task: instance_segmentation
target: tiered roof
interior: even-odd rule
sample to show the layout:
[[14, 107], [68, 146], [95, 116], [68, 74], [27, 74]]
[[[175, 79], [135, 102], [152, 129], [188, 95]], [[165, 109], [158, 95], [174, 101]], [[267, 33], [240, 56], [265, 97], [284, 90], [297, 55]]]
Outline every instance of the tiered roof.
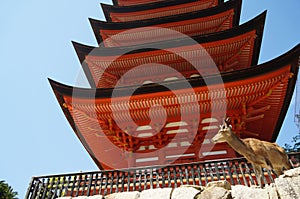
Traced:
[[[172, 162], [198, 161], [211, 158], [216, 154], [224, 158], [233, 156], [231, 149], [218, 144], [215, 148], [211, 147], [210, 139], [214, 134], [225, 113], [233, 118], [233, 129], [242, 137], [254, 137], [264, 140], [275, 141], [287, 110], [296, 81], [300, 57], [300, 44], [289, 52], [282, 56], [269, 62], [253, 67], [220, 74], [224, 83], [221, 83], [218, 74], [205, 77], [188, 78], [188, 83], [193, 87], [187, 87], [183, 80], [165, 82], [158, 84], [149, 84], [136, 88], [136, 86], [104, 89], [85, 89], [68, 86], [49, 80], [63, 110], [74, 130], [88, 151], [97, 162], [99, 167], [106, 169], [148, 165], [165, 164]], [[149, 110], [156, 104], [161, 104], [166, 111], [167, 119], [163, 123], [164, 113], [159, 110], [152, 112], [152, 117], [149, 116]], [[167, 147], [165, 157], [155, 151], [163, 147]], [[193, 122], [196, 117], [201, 117], [199, 126]], [[163, 127], [159, 133], [155, 133], [156, 125]], [[146, 153], [153, 154], [149, 159], [145, 158]], [[180, 151], [188, 146], [183, 156]], [[122, 130], [119, 126], [126, 126], [126, 130]], [[188, 115], [182, 121], [182, 114]], [[126, 155], [135, 152], [130, 158]], [[215, 82], [211, 85], [207, 85], [207, 82]], [[120, 156], [116, 162], [116, 155]], [[199, 112], [195, 107], [199, 106]], [[214, 113], [211, 112], [214, 106]], [[155, 121], [150, 120], [155, 117]]]
[[285, 54], [266, 63], [257, 65], [266, 15], [266, 11], [243, 25], [238, 25], [240, 14], [241, 0], [234, 0], [224, 3], [220, 0], [114, 0], [114, 6], [102, 5], [108, 22], [90, 20], [100, 46], [94, 47], [73, 43], [88, 80], [92, 88], [80, 88], [69, 86], [50, 80], [54, 92], [65, 115], [79, 139], [98, 166], [105, 169], [192, 162], [209, 159], [237, 157], [236, 153], [226, 144], [213, 145], [211, 138], [216, 132], [225, 114], [231, 117], [234, 131], [241, 137], [252, 137], [275, 142], [289, 105], [295, 85], [298, 72], [300, 56], [300, 44]]
[[[157, 35], [162, 35], [161, 30], [154, 31], [150, 31], [148, 27], [164, 28], [180, 32], [188, 36], [196, 36], [220, 31], [232, 28], [233, 26], [237, 26], [239, 23], [241, 4], [241, 0], [232, 0], [224, 4], [224, 6], [219, 6], [208, 9], [169, 16], [151, 19], [142, 20], [126, 22], [107, 22], [90, 19], [97, 41], [100, 43], [104, 41], [104, 46], [129, 45], [135, 44], [132, 41], [149, 41], [153, 42], [159, 40], [173, 39], [181, 35], [180, 34], [172, 35], [166, 35], [166, 37], [157, 37]], [[127, 33], [122, 32], [127, 30]]]
[[101, 4], [103, 10], [107, 21], [112, 21], [116, 22], [121, 21], [132, 21], [153, 18], [157, 18], [165, 16], [169, 16], [174, 15], [191, 12], [198, 10], [201, 10], [223, 4], [223, 0], [179, 0], [181, 1], [175, 0], [165, 0], [163, 1], [156, 1], [148, 2], [148, 4], [134, 4], [123, 6], [125, 4], [118, 4], [118, 1], [114, 2], [114, 6], [107, 5]]
[[[92, 87], [113, 87], [120, 77], [129, 70], [139, 65], [152, 63], [165, 64], [181, 72], [186, 78], [197, 73], [195, 67], [201, 70], [201, 75], [205, 75], [217, 72], [211, 65], [206, 64], [206, 53], [200, 52], [203, 47], [209, 54], [220, 71], [227, 71], [245, 68], [257, 64], [261, 43], [266, 11], [260, 15], [252, 20], [240, 26], [224, 31], [193, 37], [186, 37], [174, 40], [170, 40], [154, 43], [148, 43], [143, 45], [108, 48], [101, 47], [97, 48], [74, 43], [75, 48], [86, 75]], [[159, 66], [156, 71], [154, 68], [150, 77], [148, 73], [146, 75], [143, 71], [133, 79], [131, 78], [123, 81], [122, 85], [130, 85], [136, 83], [142, 83], [145, 81], [153, 81], [151, 77], [155, 77], [158, 81], [162, 81], [166, 78], [173, 77], [173, 74], [164, 74], [160, 77], [161, 71]], [[185, 54], [191, 60], [193, 60], [193, 65], [182, 58], [180, 54]], [[176, 53], [171, 49], [175, 49]]]

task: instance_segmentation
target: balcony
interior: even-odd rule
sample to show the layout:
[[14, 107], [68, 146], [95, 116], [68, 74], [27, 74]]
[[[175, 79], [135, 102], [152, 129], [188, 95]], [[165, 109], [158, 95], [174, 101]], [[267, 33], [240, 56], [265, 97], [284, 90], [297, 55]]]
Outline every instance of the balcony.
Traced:
[[[205, 186], [208, 182], [222, 180], [227, 180], [233, 185], [243, 185], [248, 186], [257, 184], [256, 177], [251, 165], [243, 158], [236, 158], [234, 159], [219, 160], [185, 164], [171, 165], [161, 167], [157, 166], [138, 168], [89, 172], [47, 176], [33, 177], [26, 194], [25, 199], [35, 199], [54, 198], [66, 196], [70, 196], [75, 197], [79, 196], [106, 195], [118, 192], [139, 191], [150, 189], [170, 187], [175, 188], [184, 185], [196, 185]], [[274, 182], [275, 176], [270, 171], [265, 171], [263, 181], [266, 185]], [[299, 166], [300, 153], [289, 154], [290, 159], [295, 167]]]

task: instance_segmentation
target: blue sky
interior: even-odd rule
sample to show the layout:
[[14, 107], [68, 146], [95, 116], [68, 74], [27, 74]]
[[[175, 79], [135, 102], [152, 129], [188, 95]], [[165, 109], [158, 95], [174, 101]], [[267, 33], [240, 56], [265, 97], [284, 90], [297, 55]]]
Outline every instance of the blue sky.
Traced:
[[[72, 40], [89, 45], [96, 45], [96, 41], [87, 18], [104, 19], [100, 6], [100, 2], [111, 3], [110, 1], [98, 0], [53, 0], [49, 1], [43, 0], [28, 0], [24, 1], [8, 0], [0, 0], [0, 45], [1, 71], [0, 76], [1, 98], [1, 113], [0, 117], [1, 127], [0, 147], [1, 151], [0, 168], [0, 178], [8, 182], [19, 194], [23, 199], [32, 176], [97, 170], [97, 168], [73, 132], [63, 114], [54, 96], [47, 79], [49, 77], [66, 84], [73, 85], [80, 71], [80, 65], [70, 40]], [[284, 1], [280, 0], [244, 0], [241, 15], [241, 23], [249, 20], [263, 11], [268, 10], [259, 63], [270, 60], [287, 51], [300, 42], [300, 26], [299, 22], [300, 16], [300, 0], [294, 0]], [[277, 142], [281, 145], [289, 141], [298, 131], [293, 121], [294, 108], [295, 100], [291, 105]]]

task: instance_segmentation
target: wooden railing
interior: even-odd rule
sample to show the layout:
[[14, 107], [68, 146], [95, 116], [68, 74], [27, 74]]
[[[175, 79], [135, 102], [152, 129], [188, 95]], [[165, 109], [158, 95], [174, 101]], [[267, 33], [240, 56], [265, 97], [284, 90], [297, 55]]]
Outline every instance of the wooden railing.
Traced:
[[[70, 196], [75, 197], [79, 196], [106, 195], [117, 192], [138, 191], [150, 189], [169, 187], [175, 188], [184, 185], [196, 185], [205, 186], [208, 182], [222, 180], [227, 180], [233, 185], [244, 185], [248, 186], [257, 184], [256, 177], [251, 165], [243, 158], [230, 159], [210, 161], [186, 164], [148, 167], [117, 170], [100, 171], [47, 176], [33, 177], [28, 189], [25, 199], [36, 199], [55, 198], [65, 196]], [[263, 181], [266, 185], [274, 181], [274, 175], [269, 171], [265, 171]], [[300, 153], [294, 153], [289, 155], [295, 166], [299, 166]]]

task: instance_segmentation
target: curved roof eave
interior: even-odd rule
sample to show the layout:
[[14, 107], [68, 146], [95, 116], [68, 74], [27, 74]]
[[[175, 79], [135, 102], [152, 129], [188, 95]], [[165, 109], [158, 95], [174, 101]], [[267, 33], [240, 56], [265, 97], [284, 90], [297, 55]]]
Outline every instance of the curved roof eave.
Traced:
[[[112, 6], [113, 8], [118, 9], [124, 10], [123, 9], [127, 10], [136, 11], [137, 9], [140, 10], [144, 10], [153, 9], [161, 7], [163, 7], [171, 5], [176, 5], [185, 3], [190, 2], [194, 2], [199, 0], [179, 0], [181, 1], [175, 0], [168, 0], [153, 2], [142, 4], [131, 5], [121, 6], [119, 5], [118, 0], [112, 0], [113, 5]], [[218, 0], [219, 5], [220, 4], [223, 3], [224, 0]]]
[[238, 25], [239, 20], [242, 1], [243, 0], [232, 0], [225, 3], [224, 2], [224, 6], [213, 7], [203, 10], [202, 10], [186, 13], [170, 16], [166, 16], [158, 18], [151, 19], [147, 19], [135, 21], [121, 22], [115, 22], [103, 21], [95, 19], [89, 18], [91, 25], [95, 27], [95, 29], [106, 29], [115, 30], [131, 28], [135, 28], [143, 26], [149, 26], [154, 25], [171, 22], [175, 22], [179, 20], [186, 20], [210, 16], [221, 13], [228, 10], [233, 9], [235, 10], [235, 14], [237, 18], [236, 20], [235, 18], [235, 24]]
[[176, 15], [157, 18], [134, 21], [124, 22], [110, 22], [102, 21], [90, 18], [89, 19], [92, 28], [98, 43], [101, 43], [103, 40], [100, 34], [100, 30], [120, 30], [124, 29], [137, 28], [169, 23], [186, 20], [196, 19], [211, 16], [225, 12], [231, 9], [234, 9], [233, 26], [239, 25], [241, 8], [242, 0], [232, 0], [225, 3], [224, 2], [224, 6], [219, 6], [210, 8], [203, 10], [197, 11]]
[[[300, 43], [294, 47], [294, 48], [282, 55], [274, 59], [262, 64], [249, 68], [227, 72], [222, 73], [221, 76], [224, 82], [224, 83], [237, 81], [257, 76], [260, 76], [270, 72], [275, 71], [288, 64], [292, 64], [291, 73], [297, 74], [299, 65], [300, 55]], [[127, 89], [136, 88], [131, 86], [116, 88], [81, 88], [65, 85], [53, 80], [49, 79], [49, 81], [54, 91], [66, 96], [74, 96], [76, 93], [76, 97], [83, 98], [87, 96], [93, 96], [97, 98], [110, 98], [114, 89], [126, 90]], [[149, 93], [150, 90], [152, 93], [159, 92], [165, 92], [166, 87], [156, 84], [147, 84], [139, 88], [139, 92], [135, 92], [136, 96], [138, 94]], [[192, 78], [188, 78], [190, 85], [195, 86], [199, 86], [206, 85], [204, 81], [203, 77], [196, 77]], [[214, 75], [206, 76], [205, 79], [210, 79], [212, 83], [214, 78], [219, 78], [219, 74]], [[169, 84], [180, 84], [181, 82], [187, 80], [178, 80], [174, 81], [166, 82]], [[184, 89], [179, 86], [178, 89]], [[74, 93], [74, 89], [77, 91]], [[296, 79], [297, 77], [293, 78]], [[129, 92], [123, 92], [128, 93]]]
[[228, 30], [223, 31], [194, 37], [190, 37], [194, 40], [193, 41], [189, 38], [181, 38], [170, 40], [155, 42], [151, 43], [134, 45], [130, 46], [114, 47], [103, 47], [105, 46], [93, 47], [89, 46], [75, 42], [73, 41], [74, 47], [81, 62], [82, 62], [87, 54], [92, 53], [91, 55], [100, 56], [98, 55], [105, 56], [114, 56], [121, 55], [127, 52], [130, 54], [140, 52], [145, 52], [158, 49], [172, 48], [176, 47], [185, 46], [190, 44], [194, 44], [195, 41], [199, 43], [199, 44], [203, 43], [210, 42], [227, 39], [233, 37], [246, 33], [253, 30], [256, 30], [257, 37], [260, 38], [256, 40], [255, 47], [254, 60], [252, 61], [252, 65], [257, 65], [258, 55], [259, 55], [265, 20], [266, 16], [266, 11], [265, 11], [259, 15], [251, 20], [241, 25]]

